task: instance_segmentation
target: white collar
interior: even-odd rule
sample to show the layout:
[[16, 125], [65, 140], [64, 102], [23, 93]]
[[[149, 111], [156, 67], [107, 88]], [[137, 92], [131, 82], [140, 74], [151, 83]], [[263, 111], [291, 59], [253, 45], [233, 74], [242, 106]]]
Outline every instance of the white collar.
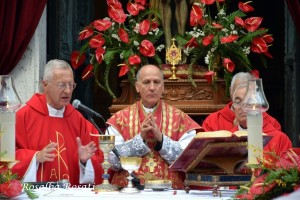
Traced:
[[154, 109], [155, 111], [156, 106], [152, 108], [146, 108], [142, 103], [142, 106], [144, 110], [147, 114], [149, 113], [153, 113]]
[[49, 115], [49, 116], [54, 117], [63, 118], [65, 109], [65, 107], [61, 108], [63, 109], [58, 110], [52, 107], [48, 104], [47, 104]]

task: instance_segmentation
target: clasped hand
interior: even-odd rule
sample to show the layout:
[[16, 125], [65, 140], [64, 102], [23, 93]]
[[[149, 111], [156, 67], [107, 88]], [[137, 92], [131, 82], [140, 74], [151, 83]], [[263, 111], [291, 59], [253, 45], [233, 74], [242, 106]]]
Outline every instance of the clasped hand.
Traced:
[[142, 122], [141, 127], [141, 136], [143, 139], [144, 140], [151, 138], [153, 138], [160, 142], [162, 141], [162, 133], [160, 131], [158, 126], [156, 122], [156, 117], [153, 116], [152, 113], [149, 113], [146, 117], [144, 121]]
[[[84, 146], [83, 146], [79, 137], [77, 137], [76, 140], [78, 148], [78, 156], [81, 162], [85, 164], [87, 161], [89, 159], [94, 155], [97, 149], [96, 145], [93, 141]], [[56, 152], [55, 152], [58, 145], [57, 143], [51, 143], [49, 144], [36, 154], [37, 161], [40, 163], [46, 162], [47, 161], [52, 162], [56, 156]]]

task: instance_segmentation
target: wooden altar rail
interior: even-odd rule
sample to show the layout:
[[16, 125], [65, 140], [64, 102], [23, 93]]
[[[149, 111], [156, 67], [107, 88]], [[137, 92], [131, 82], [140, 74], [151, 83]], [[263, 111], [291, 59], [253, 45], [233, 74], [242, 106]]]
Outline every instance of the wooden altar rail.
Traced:
[[[198, 116], [199, 115], [207, 115], [220, 109], [225, 106], [229, 99], [225, 94], [225, 81], [221, 79], [216, 81], [214, 85], [207, 83], [206, 79], [194, 79], [197, 87], [193, 87], [190, 82], [186, 79], [170, 80], [166, 79], [162, 98], [168, 103], [180, 109], [186, 113], [190, 115]], [[113, 100], [112, 106], [109, 109], [112, 114], [132, 104], [140, 99], [140, 96], [136, 92], [135, 88], [131, 86], [130, 82], [127, 80], [123, 80], [120, 85], [122, 90], [120, 97]]]

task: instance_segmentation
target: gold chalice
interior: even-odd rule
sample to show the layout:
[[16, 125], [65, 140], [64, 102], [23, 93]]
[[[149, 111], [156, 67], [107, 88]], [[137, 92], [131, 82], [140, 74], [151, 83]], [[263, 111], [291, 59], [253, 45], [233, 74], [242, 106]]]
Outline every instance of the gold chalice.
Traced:
[[99, 185], [96, 185], [94, 189], [99, 192], [104, 191], [116, 191], [118, 190], [116, 186], [115, 185], [111, 185], [108, 180], [110, 176], [108, 173], [108, 169], [109, 169], [111, 165], [108, 161], [108, 156], [109, 152], [113, 150], [115, 146], [115, 136], [109, 135], [98, 135], [92, 134], [92, 136], [96, 136], [99, 137], [99, 147], [102, 151], [104, 155], [104, 160], [102, 164], [102, 166], [104, 170], [104, 174], [102, 175], [103, 179], [103, 183]]
[[123, 188], [120, 192], [127, 193], [136, 193], [141, 191], [134, 187], [133, 186], [132, 181], [133, 177], [132, 175], [133, 171], [137, 170], [139, 169], [142, 162], [142, 158], [140, 157], [121, 157], [120, 160], [122, 168], [128, 171], [129, 175], [127, 178], [128, 179], [128, 183], [127, 187]]

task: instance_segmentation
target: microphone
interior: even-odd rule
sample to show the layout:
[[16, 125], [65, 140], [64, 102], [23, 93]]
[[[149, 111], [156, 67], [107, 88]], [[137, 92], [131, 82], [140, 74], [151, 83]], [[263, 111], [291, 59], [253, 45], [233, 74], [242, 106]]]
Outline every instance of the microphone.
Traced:
[[84, 105], [77, 99], [76, 99], [72, 102], [72, 106], [77, 109], [82, 111], [91, 116], [94, 116], [102, 119], [103, 117], [98, 113]]

